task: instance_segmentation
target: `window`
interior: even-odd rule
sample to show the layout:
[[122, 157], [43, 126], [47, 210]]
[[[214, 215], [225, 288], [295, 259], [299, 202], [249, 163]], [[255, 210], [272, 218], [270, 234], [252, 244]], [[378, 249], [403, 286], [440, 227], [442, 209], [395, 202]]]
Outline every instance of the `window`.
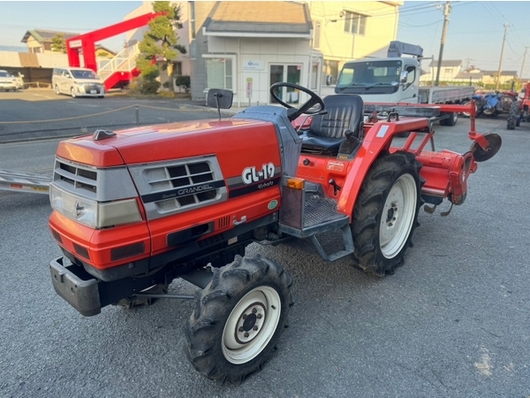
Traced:
[[310, 89], [312, 90], [316, 90], [318, 86], [318, 78], [319, 64], [317, 63], [313, 63], [311, 70], [311, 82]]
[[416, 68], [412, 66], [408, 66], [406, 69], [407, 73], [408, 71], [406, 83], [404, 85], [404, 90], [405, 90], [409, 87], [414, 84], [416, 77]]
[[344, 23], [345, 21], [344, 30], [345, 32], [353, 34], [364, 35], [366, 26], [366, 16], [347, 11], [344, 11]]
[[210, 88], [226, 89], [233, 90], [233, 65], [234, 63], [232, 58], [210, 58], [206, 58], [207, 80], [207, 87]]
[[338, 78], [339, 74], [339, 61], [328, 60], [324, 60], [324, 62], [322, 70], [323, 80], [325, 81], [327, 76], [330, 75], [332, 76], [332, 82], [336, 82]]
[[320, 48], [320, 44], [321, 28], [321, 22], [319, 21], [314, 21], [314, 31], [313, 44], [313, 48], [318, 49]]
[[175, 76], [181, 76], [182, 74], [182, 62], [174, 62], [173, 65], [173, 73], [171, 73]]
[[453, 68], [445, 68], [445, 73], [448, 74], [453, 74]]

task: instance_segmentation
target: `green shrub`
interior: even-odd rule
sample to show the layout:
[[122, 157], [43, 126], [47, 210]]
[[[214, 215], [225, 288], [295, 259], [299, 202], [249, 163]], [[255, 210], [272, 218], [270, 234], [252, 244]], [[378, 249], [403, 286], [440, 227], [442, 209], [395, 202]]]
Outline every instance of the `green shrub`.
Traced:
[[140, 93], [146, 95], [153, 94], [157, 94], [158, 90], [159, 89], [161, 84], [157, 81], [155, 80], [143, 80], [140, 87]]
[[185, 92], [188, 93], [190, 89], [190, 76], [185, 76], [181, 75], [176, 77], [176, 84], [180, 89], [184, 89]]

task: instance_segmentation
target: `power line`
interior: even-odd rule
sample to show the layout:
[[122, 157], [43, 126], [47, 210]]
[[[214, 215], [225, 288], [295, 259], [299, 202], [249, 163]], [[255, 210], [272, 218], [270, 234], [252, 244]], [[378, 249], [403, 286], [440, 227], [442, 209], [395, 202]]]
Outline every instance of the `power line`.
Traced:
[[442, 30], [442, 34], [438, 62], [437, 71], [436, 75], [435, 86], [439, 86], [439, 80], [442, 63], [443, 51], [445, 43], [445, 39], [447, 31], [447, 26], [449, 22], [449, 17], [451, 10], [451, 6], [450, 1], [446, 1], [444, 8], [444, 21]]
[[498, 72], [497, 73], [496, 86], [495, 90], [497, 91], [499, 87], [500, 81], [500, 77], [502, 69], [502, 62], [504, 51], [504, 47], [506, 40], [506, 38], [508, 31], [509, 24], [505, 24], [504, 27], [504, 35], [503, 42], [501, 50]]

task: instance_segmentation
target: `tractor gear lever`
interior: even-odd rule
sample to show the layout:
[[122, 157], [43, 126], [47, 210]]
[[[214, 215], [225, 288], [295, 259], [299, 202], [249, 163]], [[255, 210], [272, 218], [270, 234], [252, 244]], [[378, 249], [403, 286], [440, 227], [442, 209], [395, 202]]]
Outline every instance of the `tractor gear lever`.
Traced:
[[329, 182], [329, 184], [333, 186], [334, 190], [334, 195], [336, 196], [339, 190], [340, 192], [341, 188], [337, 183], [336, 183], [334, 179], [330, 179]]

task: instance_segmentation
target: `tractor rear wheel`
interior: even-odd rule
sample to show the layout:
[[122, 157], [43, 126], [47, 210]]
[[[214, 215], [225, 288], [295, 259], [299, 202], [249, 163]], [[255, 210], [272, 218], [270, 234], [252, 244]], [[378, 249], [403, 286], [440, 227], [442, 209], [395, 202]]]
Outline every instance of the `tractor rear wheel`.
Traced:
[[240, 382], [253, 372], [260, 369], [265, 361], [270, 357], [274, 350], [280, 335], [287, 326], [288, 313], [293, 303], [290, 291], [292, 280], [279, 264], [271, 260], [263, 258], [250, 259], [237, 256], [233, 263], [219, 269], [214, 269], [214, 276], [209, 285], [197, 294], [196, 306], [185, 328], [186, 341], [185, 352], [195, 369], [208, 378], [219, 381]]
[[403, 264], [405, 252], [410, 245], [413, 233], [418, 224], [417, 219], [419, 209], [423, 203], [421, 196], [421, 188], [424, 182], [420, 175], [421, 163], [416, 160], [413, 154], [406, 152], [398, 152], [393, 154], [386, 154], [377, 159], [372, 166], [365, 179], [355, 207], [351, 227], [355, 248], [353, 255], [355, 265], [367, 273], [382, 277], [388, 274], [393, 274], [395, 268]]
[[517, 101], [512, 103], [509, 112], [507, 119], [507, 129], [510, 130], [514, 130], [516, 126], [519, 126], [520, 122], [519, 117], [520, 107], [520, 103]]

